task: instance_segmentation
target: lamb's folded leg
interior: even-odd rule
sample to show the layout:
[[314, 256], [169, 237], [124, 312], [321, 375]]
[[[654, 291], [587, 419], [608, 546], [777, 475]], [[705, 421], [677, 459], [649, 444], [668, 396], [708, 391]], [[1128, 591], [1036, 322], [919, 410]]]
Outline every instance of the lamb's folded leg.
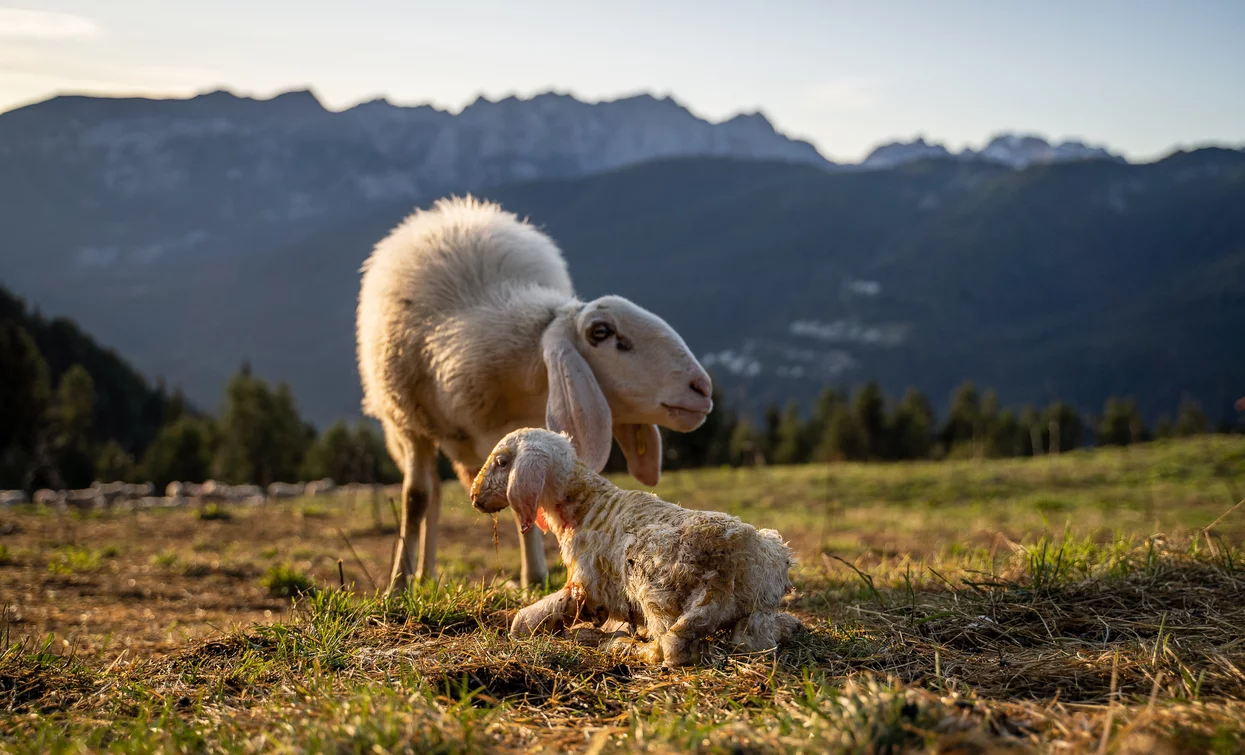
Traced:
[[732, 642], [749, 651], [758, 651], [769, 650], [801, 633], [806, 632], [806, 628], [799, 619], [790, 613], [774, 611], [757, 611], [740, 620], [735, 626], [732, 633]]
[[538, 631], [553, 633], [560, 631], [577, 615], [578, 603], [570, 591], [563, 589], [549, 595], [542, 599], [519, 610], [512, 621], [509, 634], [513, 637], [530, 636]]
[[652, 644], [653, 648], [651, 662], [655, 663], [659, 662], [666, 667], [694, 665], [700, 662], [702, 651], [702, 644], [699, 638], [680, 635], [672, 631], [653, 639]]

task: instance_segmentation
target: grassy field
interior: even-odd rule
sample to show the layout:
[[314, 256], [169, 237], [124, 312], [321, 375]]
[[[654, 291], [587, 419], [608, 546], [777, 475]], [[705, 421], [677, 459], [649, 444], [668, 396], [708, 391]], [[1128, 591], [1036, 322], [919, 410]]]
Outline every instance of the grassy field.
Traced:
[[[376, 597], [375, 583], [386, 577], [394, 534], [390, 501], [332, 497], [227, 509], [73, 514], [27, 508], [0, 510], [0, 752], [164, 751], [171, 752], [556, 752], [1245, 752], [1245, 505], [1245, 438], [1218, 437], [1026, 460], [711, 470], [667, 474], [656, 492], [689, 507], [722, 509], [781, 531], [800, 553], [792, 609], [813, 631], [775, 653], [732, 655], [718, 644], [705, 668], [662, 670], [598, 648], [592, 631], [513, 642], [504, 634], [510, 614], [533, 598], [506, 585], [517, 571], [517, 541], [508, 513], [495, 523], [470, 508], [456, 483], [445, 489], [440, 583], [387, 601]], [[554, 544], [547, 536], [552, 590], [563, 577]]]

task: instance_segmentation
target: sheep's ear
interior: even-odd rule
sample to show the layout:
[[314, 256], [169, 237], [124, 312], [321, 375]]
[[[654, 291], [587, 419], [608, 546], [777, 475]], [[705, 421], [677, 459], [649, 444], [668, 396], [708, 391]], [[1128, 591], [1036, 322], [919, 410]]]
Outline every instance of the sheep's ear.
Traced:
[[536, 520], [550, 466], [550, 460], [547, 454], [539, 451], [525, 450], [519, 453], [514, 460], [507, 484], [507, 499], [519, 517], [522, 532], [528, 531]]
[[580, 460], [596, 472], [602, 471], [607, 463], [611, 446], [611, 411], [590, 366], [576, 348], [565, 324], [555, 324], [545, 334], [542, 340], [543, 354], [548, 376], [548, 400], [546, 412], [546, 426], [552, 431], [567, 434]]
[[636, 479], [648, 486], [656, 486], [660, 478], [662, 458], [662, 443], [658, 428], [651, 424], [614, 424], [613, 432], [626, 459], [629, 473]]

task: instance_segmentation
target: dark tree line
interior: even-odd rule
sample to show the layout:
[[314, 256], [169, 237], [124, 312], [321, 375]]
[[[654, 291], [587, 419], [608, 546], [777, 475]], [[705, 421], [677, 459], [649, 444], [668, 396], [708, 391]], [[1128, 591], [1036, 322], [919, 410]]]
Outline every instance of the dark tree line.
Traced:
[[[946, 418], [938, 419], [927, 396], [911, 387], [895, 402], [872, 380], [850, 393], [834, 387], [826, 388], [806, 416], [795, 402], [766, 408], [759, 423], [732, 410], [715, 389], [715, 410], [703, 426], [691, 434], [663, 432], [666, 468], [846, 461], [895, 461], [920, 459], [1016, 457], [1064, 452], [1089, 444], [1121, 446], [1161, 438], [1210, 433], [1211, 426], [1198, 401], [1185, 397], [1176, 409], [1174, 419], [1165, 414], [1150, 428], [1131, 398], [1109, 397], [1099, 415], [1087, 416], [1068, 403], [1056, 401], [1044, 406], [1002, 407], [994, 390], [980, 391], [972, 381], [964, 381], [949, 398]], [[1245, 431], [1245, 420], [1218, 427], [1219, 432]], [[610, 461], [610, 470], [625, 470], [625, 462], [617, 451]]]
[[47, 379], [48, 370], [33, 342], [21, 330], [0, 324], [0, 488], [82, 488], [96, 481], [154, 482], [159, 490], [173, 480], [199, 482], [208, 479], [265, 485], [272, 482], [331, 478], [339, 482], [393, 482], [400, 479], [378, 431], [364, 421], [352, 426], [339, 422], [320, 434], [300, 417], [287, 384], [272, 386], [252, 374], [246, 365], [229, 381], [223, 406], [217, 418], [193, 411], [177, 391], [165, 402], [163, 420], [151, 442], [136, 455], [117, 439], [101, 437], [96, 429], [98, 397], [93, 378], [80, 364], [69, 368], [52, 390]]
[[[271, 482], [331, 478], [338, 482], [396, 482], [401, 478], [374, 423], [336, 424], [321, 433], [301, 418], [288, 384], [268, 385], [244, 364], [226, 385], [224, 402], [215, 417], [192, 408], [179, 391], [151, 388], [120, 358], [97, 347], [71, 323], [47, 322], [0, 296], [0, 488], [81, 488], [95, 481], [154, 482], [160, 489], [172, 480], [267, 484]], [[946, 418], [938, 419], [927, 396], [911, 388], [896, 402], [871, 381], [850, 392], [829, 386], [806, 414], [795, 402], [766, 408], [759, 421], [740, 413], [715, 389], [715, 411], [692, 433], [663, 432], [665, 469], [707, 466], [1017, 456], [1065, 451], [1087, 444], [1125, 445], [1162, 437], [1195, 435], [1211, 431], [1203, 408], [1189, 398], [1149, 428], [1131, 398], [1108, 398], [1100, 415], [1087, 418], [1070, 405], [1059, 401], [1043, 407], [1002, 407], [995, 393], [965, 381], [950, 397]], [[615, 448], [608, 470], [623, 471], [626, 463]], [[443, 479], [454, 477], [444, 457], [438, 466]]]

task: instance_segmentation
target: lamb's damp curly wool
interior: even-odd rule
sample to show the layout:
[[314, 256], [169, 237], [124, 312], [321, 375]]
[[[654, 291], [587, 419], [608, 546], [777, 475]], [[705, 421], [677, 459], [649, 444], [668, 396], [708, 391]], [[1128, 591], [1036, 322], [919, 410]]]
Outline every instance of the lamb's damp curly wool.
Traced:
[[534, 524], [555, 533], [568, 574], [567, 587], [520, 611], [511, 626], [512, 635], [521, 636], [540, 629], [557, 630], [573, 619], [630, 623], [650, 639], [649, 659], [668, 665], [682, 665], [697, 660], [699, 640], [720, 630], [731, 629], [733, 642], [751, 651], [773, 648], [803, 626], [794, 616], [781, 610], [782, 597], [793, 588], [788, 576], [795, 557], [776, 530], [755, 528], [734, 516], [719, 512], [689, 510], [646, 492], [620, 489], [578, 459], [567, 436], [540, 428], [525, 428], [509, 433], [499, 442], [472, 484], [472, 506], [490, 514], [511, 505], [525, 530]]

